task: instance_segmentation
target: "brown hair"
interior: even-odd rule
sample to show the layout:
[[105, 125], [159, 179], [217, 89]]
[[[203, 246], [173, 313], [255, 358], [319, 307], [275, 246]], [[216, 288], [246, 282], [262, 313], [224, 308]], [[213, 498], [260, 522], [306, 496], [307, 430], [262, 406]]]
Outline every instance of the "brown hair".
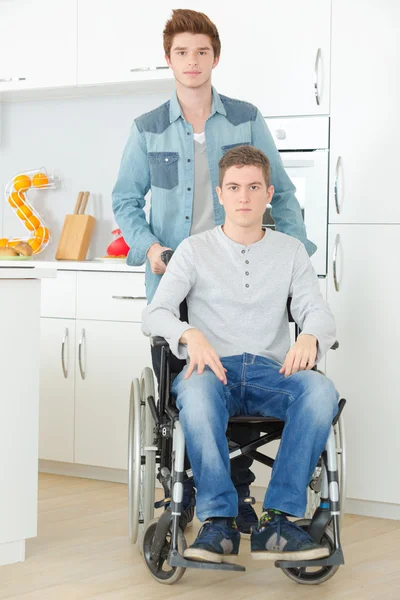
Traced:
[[262, 170], [267, 188], [270, 186], [270, 162], [266, 155], [260, 150], [252, 146], [246, 145], [242, 145], [233, 148], [226, 153], [219, 161], [219, 184], [222, 188], [222, 183], [227, 169], [233, 166], [241, 167], [244, 166], [257, 166]]
[[172, 11], [172, 17], [166, 23], [163, 33], [163, 41], [165, 54], [170, 57], [171, 48], [174, 36], [180, 33], [205, 34], [210, 38], [215, 58], [220, 56], [221, 48], [221, 44], [217, 28], [211, 20], [203, 13], [187, 9], [176, 9]]

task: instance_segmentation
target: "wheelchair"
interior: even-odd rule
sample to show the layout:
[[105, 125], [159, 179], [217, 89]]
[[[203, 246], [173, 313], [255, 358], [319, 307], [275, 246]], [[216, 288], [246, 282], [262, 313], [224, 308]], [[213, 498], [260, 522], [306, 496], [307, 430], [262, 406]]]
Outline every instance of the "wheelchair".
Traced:
[[[239, 571], [244, 571], [245, 567], [238, 564], [204, 562], [188, 560], [182, 556], [187, 546], [184, 534], [186, 523], [181, 508], [183, 481], [193, 474], [184, 468], [185, 440], [178, 413], [171, 393], [173, 373], [170, 364], [171, 352], [167, 342], [162, 338], [157, 337], [152, 340], [153, 346], [161, 346], [161, 359], [160, 382], [157, 402], [156, 397], [153, 370], [147, 366], [143, 371], [140, 379], [134, 378], [131, 385], [129, 422], [128, 461], [129, 533], [131, 543], [136, 544], [152, 577], [160, 583], [171, 585], [179, 581], [187, 568]], [[279, 560], [274, 563], [288, 577], [299, 584], [312, 585], [320, 584], [330, 579], [344, 562], [340, 539], [340, 527], [345, 496], [346, 464], [345, 430], [342, 412], [346, 402], [342, 397], [325, 447], [307, 489], [307, 506], [304, 518], [296, 521], [318, 543], [329, 548], [330, 555], [323, 559], [295, 561]], [[271, 417], [237, 416], [230, 418], [227, 432], [230, 460], [245, 454], [271, 468], [275, 460], [259, 452], [258, 448], [281, 438], [285, 422]], [[230, 440], [230, 425], [239, 423], [251, 424], [260, 436], [242, 447]], [[166, 500], [156, 504], [165, 508], [160, 518], [154, 518], [156, 465], [158, 469], [157, 478], [162, 485]], [[293, 322], [290, 313], [290, 298], [288, 304], [288, 318]], [[295, 323], [295, 338], [300, 331]], [[339, 347], [337, 341], [331, 349]]]

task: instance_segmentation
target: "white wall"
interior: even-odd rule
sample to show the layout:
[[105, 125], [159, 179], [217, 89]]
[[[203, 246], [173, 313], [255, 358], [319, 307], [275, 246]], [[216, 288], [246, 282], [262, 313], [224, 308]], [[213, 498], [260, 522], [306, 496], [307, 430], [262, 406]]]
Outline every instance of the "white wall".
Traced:
[[3, 220], [0, 216], [0, 232], [4, 237], [27, 236], [27, 231], [6, 203], [4, 192], [5, 185], [16, 173], [45, 166], [48, 172], [58, 175], [62, 181], [60, 189], [56, 191], [30, 191], [28, 197], [52, 231], [52, 242], [37, 258], [50, 259], [54, 257], [65, 215], [73, 212], [77, 193], [81, 190], [89, 190], [91, 194], [86, 212], [95, 216], [97, 223], [88, 258], [103, 256], [107, 246], [112, 240], [111, 232], [115, 225], [111, 204], [111, 192], [117, 177], [121, 156], [134, 118], [166, 101], [171, 95], [170, 88], [153, 83], [153, 91], [142, 91], [120, 95], [98, 96], [75, 98], [29, 100], [18, 102], [3, 102], [1, 108], [0, 177], [0, 204]]

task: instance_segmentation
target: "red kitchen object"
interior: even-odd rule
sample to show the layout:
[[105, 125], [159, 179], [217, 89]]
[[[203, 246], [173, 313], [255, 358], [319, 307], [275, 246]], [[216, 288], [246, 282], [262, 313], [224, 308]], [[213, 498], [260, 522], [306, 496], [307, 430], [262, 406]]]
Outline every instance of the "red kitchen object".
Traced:
[[124, 239], [121, 234], [121, 229], [116, 229], [112, 231], [112, 234], [118, 236], [107, 248], [107, 256], [127, 256], [128, 252], [129, 252], [130, 248], [126, 243]]

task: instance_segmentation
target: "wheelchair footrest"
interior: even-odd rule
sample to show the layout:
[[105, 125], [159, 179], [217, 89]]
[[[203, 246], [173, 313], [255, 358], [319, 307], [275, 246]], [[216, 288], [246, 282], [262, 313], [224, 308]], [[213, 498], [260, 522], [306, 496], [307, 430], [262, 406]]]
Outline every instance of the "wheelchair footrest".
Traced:
[[172, 551], [174, 552], [170, 552], [168, 559], [168, 564], [173, 567], [195, 568], [202, 569], [223, 570], [232, 571], [246, 571], [245, 567], [237, 564], [219, 563], [215, 563], [198, 561], [188, 560], [183, 558], [177, 551]]
[[290, 561], [280, 560], [275, 562], [275, 566], [278, 568], [282, 568], [286, 569], [291, 568], [310, 567], [331, 566], [344, 565], [344, 558], [342, 550], [338, 549], [329, 556], [327, 558], [311, 560]]

